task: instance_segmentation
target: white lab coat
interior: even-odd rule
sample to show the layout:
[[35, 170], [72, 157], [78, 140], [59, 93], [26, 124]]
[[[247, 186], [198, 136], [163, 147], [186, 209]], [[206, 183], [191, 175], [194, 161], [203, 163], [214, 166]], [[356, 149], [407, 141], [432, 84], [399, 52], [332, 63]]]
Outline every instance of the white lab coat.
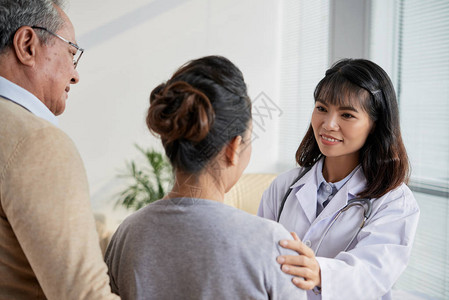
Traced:
[[[315, 295], [313, 291], [308, 291], [308, 299], [345, 299], [391, 299], [391, 288], [405, 269], [408, 262], [419, 218], [419, 210], [416, 200], [408, 187], [404, 184], [380, 198], [371, 200], [373, 204], [372, 214], [354, 241], [346, 252], [342, 251], [348, 242], [350, 233], [360, 224], [362, 218], [358, 214], [351, 212], [343, 213], [331, 229], [319, 249], [317, 257], [321, 270], [321, 279], [322, 285], [321, 295]], [[323, 233], [336, 213], [365, 188], [366, 180], [361, 167], [337, 193], [317, 218], [316, 216], [317, 194], [316, 163], [313, 168], [308, 172], [296, 183], [291, 184], [299, 174], [301, 168], [296, 168], [278, 176], [264, 193], [257, 215], [276, 221], [282, 199], [291, 186], [292, 190], [285, 203], [280, 220], [287, 230], [296, 232], [303, 242], [314, 250]]]

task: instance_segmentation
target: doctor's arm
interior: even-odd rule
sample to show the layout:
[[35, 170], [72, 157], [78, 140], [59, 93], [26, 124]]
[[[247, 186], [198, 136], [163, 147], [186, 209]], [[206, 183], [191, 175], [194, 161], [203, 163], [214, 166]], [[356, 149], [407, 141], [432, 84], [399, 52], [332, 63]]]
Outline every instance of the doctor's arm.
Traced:
[[[405, 269], [409, 259], [419, 217], [419, 209], [413, 196], [408, 188], [401, 187], [394, 195], [401, 194], [397, 197], [391, 195], [375, 200], [380, 202], [372, 217], [357, 236], [357, 243], [354, 248], [346, 252], [341, 252], [334, 258], [316, 257], [315, 261], [319, 263], [321, 282], [321, 293], [322, 299], [364, 299], [368, 296], [372, 298], [378, 298], [390, 291], [393, 285]], [[290, 256], [284, 256], [283, 270], [287, 266], [286, 273], [296, 276], [304, 276], [304, 269], [311, 269], [304, 264], [305, 257], [311, 258], [308, 248], [299, 241], [288, 241], [286, 248], [297, 251], [300, 255]], [[294, 282], [297, 286], [304, 289], [303, 285]]]

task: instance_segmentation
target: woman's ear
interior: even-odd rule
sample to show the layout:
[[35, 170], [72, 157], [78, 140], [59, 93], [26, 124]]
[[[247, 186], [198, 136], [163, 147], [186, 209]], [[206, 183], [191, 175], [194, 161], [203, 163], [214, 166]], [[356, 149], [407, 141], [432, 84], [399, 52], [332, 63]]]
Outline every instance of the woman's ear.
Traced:
[[236, 136], [230, 141], [226, 147], [225, 154], [227, 163], [228, 163], [232, 166], [233, 166], [237, 165], [239, 158], [238, 148], [242, 142], [242, 137], [240, 136]]
[[35, 65], [36, 59], [36, 48], [40, 41], [36, 33], [31, 27], [27, 26], [23, 26], [18, 29], [14, 35], [13, 42], [13, 49], [16, 56], [19, 61], [23, 64], [31, 67]]

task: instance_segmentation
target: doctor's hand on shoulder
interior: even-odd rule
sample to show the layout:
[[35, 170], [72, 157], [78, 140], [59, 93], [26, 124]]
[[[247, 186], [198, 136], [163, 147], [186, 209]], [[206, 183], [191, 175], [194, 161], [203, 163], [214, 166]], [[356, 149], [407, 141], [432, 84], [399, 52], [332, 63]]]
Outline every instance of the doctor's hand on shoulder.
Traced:
[[295, 240], [280, 240], [280, 246], [296, 251], [300, 255], [283, 255], [278, 257], [277, 260], [281, 265], [281, 269], [286, 273], [295, 276], [293, 279], [293, 283], [299, 288], [306, 290], [310, 290], [317, 286], [321, 288], [321, 274], [320, 266], [316, 258], [313, 250], [309, 247], [302, 243], [296, 233], [290, 232]]

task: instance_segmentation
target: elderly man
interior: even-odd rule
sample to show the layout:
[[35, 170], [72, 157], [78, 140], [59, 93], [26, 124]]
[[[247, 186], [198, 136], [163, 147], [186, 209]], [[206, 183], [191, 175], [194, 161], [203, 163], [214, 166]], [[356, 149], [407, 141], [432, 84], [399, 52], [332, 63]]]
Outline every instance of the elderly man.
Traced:
[[73, 25], [61, 8], [59, 0], [0, 0], [0, 299], [119, 299], [110, 290], [106, 267], [102, 258], [89, 201], [88, 187], [84, 168], [78, 152], [70, 139], [58, 128], [55, 116], [63, 113], [71, 84], [79, 82], [79, 76], [76, 67], [83, 50], [76, 45]]

